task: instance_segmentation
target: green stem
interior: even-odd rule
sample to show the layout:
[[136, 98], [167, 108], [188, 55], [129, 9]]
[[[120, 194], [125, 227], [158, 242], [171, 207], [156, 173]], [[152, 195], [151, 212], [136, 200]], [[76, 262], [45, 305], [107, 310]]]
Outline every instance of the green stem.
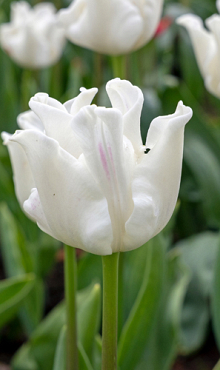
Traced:
[[66, 302], [67, 324], [67, 370], [78, 370], [78, 360], [77, 339], [77, 334], [76, 311], [76, 255], [75, 248], [65, 245], [65, 296]]
[[124, 257], [125, 257], [124, 253], [120, 253], [119, 262], [118, 284], [118, 298], [119, 296], [118, 305], [118, 337], [119, 339], [123, 326], [123, 312], [124, 294], [123, 284], [124, 264]]
[[112, 56], [112, 65], [114, 78], [120, 77], [118, 78], [125, 79], [126, 77], [126, 56], [124, 55], [120, 55], [122, 56]]
[[103, 313], [102, 336], [102, 370], [117, 370], [117, 335], [118, 313], [118, 269], [119, 253], [114, 253], [111, 255], [102, 257], [103, 273]]

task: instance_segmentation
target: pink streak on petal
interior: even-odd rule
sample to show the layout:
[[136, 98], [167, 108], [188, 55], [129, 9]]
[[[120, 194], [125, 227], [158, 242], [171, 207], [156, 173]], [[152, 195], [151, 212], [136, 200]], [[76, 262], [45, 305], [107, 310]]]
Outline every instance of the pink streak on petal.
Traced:
[[106, 156], [101, 143], [99, 143], [99, 150], [102, 163], [104, 169], [106, 174], [107, 178], [110, 179], [109, 169], [108, 168], [108, 164], [106, 158]]

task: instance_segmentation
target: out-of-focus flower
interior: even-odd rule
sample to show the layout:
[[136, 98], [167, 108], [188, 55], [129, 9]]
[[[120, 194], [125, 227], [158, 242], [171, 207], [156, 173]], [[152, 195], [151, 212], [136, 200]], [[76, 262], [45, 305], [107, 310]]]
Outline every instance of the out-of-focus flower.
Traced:
[[63, 29], [59, 26], [57, 21], [56, 10], [52, 3], [41, 3], [32, 8], [30, 6], [27, 2], [23, 1], [19, 2], [13, 2], [11, 5], [11, 22], [0, 25], [0, 42], [1, 46], [12, 59], [21, 66], [27, 68], [43, 68], [51, 65], [57, 62], [61, 56], [65, 43], [65, 38]]
[[[177, 19], [177, 23], [184, 26], [188, 30], [193, 46], [195, 54], [199, 68], [204, 80], [206, 88], [210, 92], [214, 95], [220, 98], [220, 71], [219, 67], [220, 55], [220, 15], [216, 14], [213, 15], [207, 19], [206, 19], [205, 23], [208, 29], [204, 28], [201, 18], [195, 15], [191, 14], [187, 14], [182, 16]], [[218, 11], [220, 11], [220, 0], [216, 3]]]
[[107, 108], [89, 105], [98, 89], [82, 90], [79, 96], [64, 105], [42, 93], [36, 94], [30, 101], [31, 110], [20, 115], [18, 121], [23, 130], [17, 131], [13, 136], [3, 132], [4, 143], [8, 146], [13, 168], [16, 192], [21, 204], [26, 199], [23, 205], [25, 212], [36, 221], [42, 230], [65, 243], [99, 255], [106, 255], [118, 251], [127, 251], [137, 248], [162, 230], [169, 220], [175, 207], [180, 183], [183, 149], [184, 127], [192, 115], [192, 110], [180, 101], [174, 114], [154, 119], [151, 124], [145, 145], [142, 144], [140, 132], [140, 118], [143, 102], [143, 95], [140, 89], [126, 80], [114, 79], [107, 83], [107, 92], [112, 104], [113, 108]]
[[124, 54], [135, 50], [143, 46], [153, 37], [160, 19], [163, 5], [163, 0], [108, 0], [104, 1], [96, 0], [74, 0], [68, 8], [59, 11], [59, 19], [66, 32], [66, 37], [75, 44], [85, 47], [104, 54], [115, 55]]

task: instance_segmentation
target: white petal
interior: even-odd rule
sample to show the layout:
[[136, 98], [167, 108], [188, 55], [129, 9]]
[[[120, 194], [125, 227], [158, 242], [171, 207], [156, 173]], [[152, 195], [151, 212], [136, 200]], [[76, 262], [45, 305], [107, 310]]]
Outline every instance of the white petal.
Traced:
[[[194, 15], [188, 14], [190, 15], [183, 15], [177, 19], [177, 23], [178, 23], [186, 27], [190, 35], [198, 65], [203, 76], [206, 87], [209, 91], [215, 95], [220, 96], [220, 86], [219, 65], [219, 61], [220, 55], [218, 45], [215, 36], [210, 32], [206, 30], [203, 26], [202, 20], [198, 17]], [[211, 28], [211, 22], [208, 22], [210, 26]]]
[[217, 0], [216, 3], [216, 7], [219, 13], [220, 13], [220, 0]]
[[97, 0], [75, 0], [67, 9], [59, 11], [59, 19], [66, 32], [66, 36], [73, 42], [81, 46], [83, 46], [101, 53], [110, 54], [123, 54], [133, 49], [138, 40], [141, 36], [144, 26], [144, 21], [140, 9], [133, 1], [121, 0], [120, 1], [114, 0], [106, 2], [101, 2]]
[[27, 111], [18, 115], [17, 120], [18, 125], [21, 129], [25, 130], [26, 129], [35, 129], [39, 130], [43, 132], [44, 131], [44, 127], [41, 121], [35, 113], [30, 110], [28, 111]]
[[140, 120], [141, 112], [143, 105], [143, 100], [144, 100], [142, 91], [136, 86], [134, 86], [128, 81], [117, 78], [107, 82], [106, 89], [113, 107], [119, 109], [123, 115], [124, 126], [123, 131], [124, 134], [131, 142], [137, 155], [144, 152], [141, 136], [140, 129]]
[[135, 50], [141, 47], [151, 40], [155, 33], [161, 17], [163, 6], [163, 0], [145, 0], [143, 1], [139, 1], [139, 7], [140, 7], [143, 18], [144, 24], [144, 28], [142, 32], [141, 36], [135, 46]]
[[93, 176], [99, 185], [108, 202], [109, 211], [112, 223], [114, 239], [112, 248], [114, 252], [122, 249], [122, 242], [124, 231], [124, 224], [130, 215], [133, 208], [130, 185], [134, 162], [134, 156], [132, 147], [128, 140], [123, 140], [123, 131], [122, 116], [119, 110], [111, 108], [107, 109], [94, 106], [89, 106], [83, 108], [73, 120], [72, 127], [79, 140], [86, 162], [91, 172], [91, 176]]
[[20, 205], [23, 210], [23, 204], [25, 200], [29, 197], [31, 190], [35, 185], [31, 170], [25, 153], [23, 149], [20, 145], [15, 142], [10, 141], [13, 136], [3, 131], [1, 135], [4, 141], [4, 145], [6, 145], [8, 149], [12, 166], [13, 172], [13, 177], [16, 195]]
[[98, 90], [97, 88], [93, 88], [89, 89], [81, 88], [80, 90], [81, 92], [77, 97], [72, 100], [65, 103], [64, 105], [71, 115], [74, 116], [78, 113], [81, 108], [87, 105], [90, 105], [95, 95], [97, 94]]
[[177, 23], [183, 26], [185, 26], [189, 33], [192, 41], [195, 53], [199, 67], [204, 77], [206, 71], [207, 59], [210, 60], [210, 53], [213, 54], [213, 49], [215, 48], [213, 36], [204, 28], [202, 19], [195, 15], [190, 14], [181, 16], [177, 19]]
[[177, 107], [176, 112], [172, 115], [164, 117], [159, 117], [152, 122], [150, 127], [148, 140], [146, 146], [153, 148], [143, 158], [140, 164], [138, 164], [135, 170], [132, 186], [132, 193], [134, 204], [134, 209], [132, 214], [126, 223], [126, 233], [124, 241], [124, 249], [129, 250], [137, 248], [162, 230], [169, 220], [174, 210], [177, 199], [180, 182], [183, 151], [184, 125], [188, 122], [192, 115], [192, 110], [188, 107], [186, 107], [180, 102]]
[[72, 119], [72, 115], [68, 113], [64, 106], [60, 103], [54, 99], [49, 98], [47, 94], [36, 94], [29, 102], [30, 107], [33, 111], [40, 119], [44, 126], [45, 131], [46, 135], [58, 141], [61, 147], [77, 158], [81, 153], [81, 149], [71, 129], [70, 124]]
[[31, 108], [38, 116], [42, 122], [44, 126], [46, 134], [50, 137], [58, 141], [61, 147], [77, 158], [81, 155], [81, 148], [78, 143], [72, 130], [70, 124], [74, 115], [84, 106], [90, 104], [94, 97], [97, 92], [97, 88], [93, 88], [88, 90], [82, 88], [80, 94], [75, 98], [67, 102], [63, 105], [56, 100], [51, 98], [46, 94], [41, 93], [36, 95], [31, 99], [29, 104]]
[[23, 207], [24, 210], [27, 214], [32, 220], [37, 222], [38, 226], [45, 232], [53, 237], [55, 237], [52, 232], [47, 222], [41, 203], [38, 192], [36, 188], [31, 188], [31, 193], [28, 199], [24, 202]]
[[[26, 152], [36, 185], [44, 215], [46, 219], [53, 236], [59, 240], [69, 245], [83, 249], [92, 253], [103, 255], [112, 253], [111, 245], [112, 241], [112, 234], [111, 221], [109, 216], [107, 203], [105, 198], [92, 177], [90, 173], [84, 165], [60, 147], [56, 141], [42, 134], [41, 132], [32, 130], [26, 130], [14, 135], [12, 139], [23, 147]], [[45, 221], [38, 219], [39, 226], [45, 225]]]
[[55, 11], [53, 4], [47, 3], [38, 5], [33, 8], [31, 8], [29, 4], [23, 1], [11, 3], [11, 21], [12, 22], [0, 25], [0, 40], [3, 48], [15, 62], [23, 67], [32, 68], [43, 68], [55, 63], [60, 57], [65, 44], [64, 30], [58, 27]]
[[207, 28], [211, 31], [215, 38], [216, 42], [218, 46], [218, 49], [220, 49], [220, 15], [214, 14], [205, 21]]

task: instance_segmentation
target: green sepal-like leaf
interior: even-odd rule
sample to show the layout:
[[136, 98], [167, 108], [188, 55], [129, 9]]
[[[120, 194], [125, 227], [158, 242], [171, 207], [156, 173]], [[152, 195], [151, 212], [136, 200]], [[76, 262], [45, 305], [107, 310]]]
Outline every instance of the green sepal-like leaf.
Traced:
[[159, 304], [161, 292], [164, 266], [164, 260], [165, 246], [160, 236], [158, 236], [148, 242], [146, 246], [146, 260], [145, 258], [146, 266], [145, 274], [143, 277], [143, 282], [140, 290], [130, 314], [124, 327], [119, 341], [118, 358], [120, 369], [133, 370], [137, 364], [144, 350], [151, 331], [152, 327]]
[[32, 274], [27, 274], [20, 277], [7, 279], [0, 282], [0, 328], [16, 315], [22, 304], [23, 304], [24, 300], [30, 292], [34, 285], [35, 276]]

